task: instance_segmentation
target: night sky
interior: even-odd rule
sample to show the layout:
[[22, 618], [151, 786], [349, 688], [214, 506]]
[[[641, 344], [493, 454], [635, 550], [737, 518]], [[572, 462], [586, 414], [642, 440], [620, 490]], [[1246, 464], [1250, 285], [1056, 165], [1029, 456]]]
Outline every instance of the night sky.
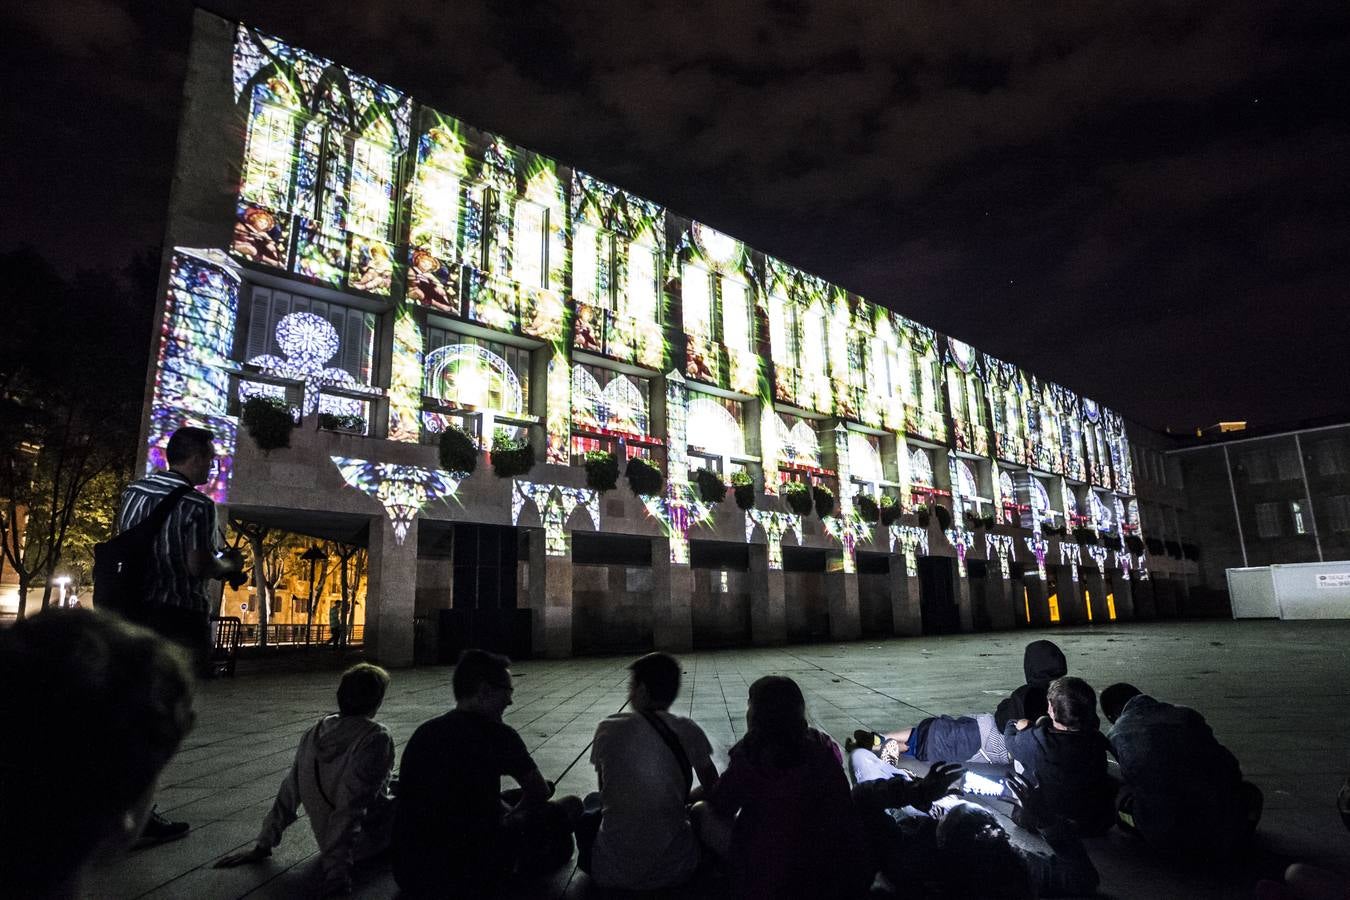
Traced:
[[[1350, 2], [1064, 3], [739, 2], [530, 2], [275, 3], [219, 1], [212, 8], [413, 93], [434, 107], [623, 186], [1152, 425], [1185, 429], [1224, 418], [1271, 423], [1350, 412], [1350, 62]], [[4, 5], [0, 250], [30, 244], [66, 271], [120, 267], [162, 241], [191, 13], [188, 3], [22, 2]]]

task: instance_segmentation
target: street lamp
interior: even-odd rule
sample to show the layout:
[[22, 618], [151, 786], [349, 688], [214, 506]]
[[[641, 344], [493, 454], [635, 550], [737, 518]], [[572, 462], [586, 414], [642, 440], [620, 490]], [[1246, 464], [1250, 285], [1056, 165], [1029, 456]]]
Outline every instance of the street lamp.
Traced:
[[319, 546], [313, 545], [301, 555], [301, 559], [309, 563], [308, 600], [307, 610], [308, 616], [306, 634], [306, 644], [310, 644], [314, 610], [317, 599], [315, 580], [315, 569], [318, 562], [327, 560], [327, 555]]

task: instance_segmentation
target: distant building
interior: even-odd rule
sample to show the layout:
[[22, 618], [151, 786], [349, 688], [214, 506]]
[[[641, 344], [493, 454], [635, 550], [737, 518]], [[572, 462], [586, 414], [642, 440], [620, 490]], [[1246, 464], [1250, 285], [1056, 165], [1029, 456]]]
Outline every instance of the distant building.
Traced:
[[[218, 434], [221, 468], [207, 490], [235, 517], [369, 548], [365, 641], [392, 663], [445, 656], [458, 642], [524, 641], [549, 656], [1110, 620], [1133, 616], [1133, 593], [1151, 591], [1124, 419], [1096, 402], [809, 274], [651, 201], [442, 114], [398, 90], [238, 24], [197, 12], [165, 245], [162, 304], [145, 420], [145, 465], [160, 466], [167, 435], [185, 423], [208, 426]], [[271, 397], [299, 420], [289, 448], [263, 454], [240, 421], [242, 400]], [[660, 472], [654, 494], [638, 497], [622, 475], [614, 490], [588, 488], [589, 453], [612, 454], [621, 472], [644, 461]], [[754, 480], [753, 509], [703, 493], [739, 475]], [[473, 446], [442, 464], [437, 445], [460, 429]], [[795, 515], [786, 502], [799, 490], [814, 491], [816, 512]]]

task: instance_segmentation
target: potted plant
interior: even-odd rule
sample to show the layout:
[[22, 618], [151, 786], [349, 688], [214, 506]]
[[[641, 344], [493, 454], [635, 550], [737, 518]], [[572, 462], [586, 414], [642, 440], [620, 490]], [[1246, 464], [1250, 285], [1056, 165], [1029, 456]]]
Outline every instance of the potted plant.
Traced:
[[940, 504], [934, 504], [933, 514], [936, 518], [939, 528], [945, 531], [951, 526], [951, 512], [944, 506]]
[[625, 470], [625, 476], [634, 494], [641, 496], [652, 496], [660, 493], [664, 485], [664, 476], [660, 469], [649, 461], [640, 457], [633, 457], [628, 460]]
[[721, 503], [725, 498], [728, 487], [718, 474], [709, 469], [699, 468], [695, 474], [695, 478], [701, 498], [704, 502], [712, 504]]
[[731, 481], [735, 503], [741, 510], [748, 510], [754, 507], [755, 497], [753, 480], [749, 473], [742, 471], [738, 471], [732, 474]]
[[879, 516], [881, 524], [886, 528], [898, 521], [902, 512], [901, 506], [897, 498], [888, 495], [882, 497], [879, 506]]
[[823, 485], [814, 485], [811, 490], [815, 508], [818, 515], [822, 519], [832, 514], [835, 507], [835, 495], [831, 489]]
[[1073, 530], [1074, 539], [1081, 545], [1089, 545], [1097, 542], [1097, 535], [1096, 531], [1085, 526], [1075, 526]]
[[781, 492], [785, 503], [792, 512], [802, 516], [809, 515], [813, 504], [812, 495], [809, 485], [799, 481], [789, 481], [784, 484]]
[[466, 477], [475, 470], [478, 462], [479, 452], [474, 438], [460, 427], [449, 425], [441, 434], [439, 440], [439, 463], [441, 468], [447, 471], [461, 473]]
[[864, 522], [873, 523], [878, 521], [880, 511], [877, 503], [870, 494], [859, 492], [854, 498], [854, 506], [859, 516]]
[[353, 433], [360, 433], [364, 431], [365, 425], [365, 419], [358, 415], [340, 414], [322, 412], [318, 413], [318, 425], [321, 430], [338, 431]]
[[584, 463], [586, 483], [588, 488], [601, 492], [605, 492], [615, 488], [619, 474], [617, 459], [613, 452], [601, 450], [587, 451], [584, 456]]
[[287, 405], [281, 399], [260, 395], [255, 395], [244, 402], [241, 412], [241, 422], [259, 448], [266, 454], [275, 449], [281, 449], [290, 447], [290, 437], [296, 423]]
[[914, 510], [917, 522], [920, 527], [927, 528], [931, 520], [931, 509], [929, 505], [923, 504], [919, 504]]
[[963, 522], [966, 528], [972, 531], [982, 528], [982, 521], [978, 515], [973, 511], [967, 510], [963, 515]]
[[494, 435], [490, 456], [494, 474], [501, 478], [517, 477], [529, 473], [535, 462], [534, 449], [527, 439], [513, 438], [503, 429], [498, 429]]

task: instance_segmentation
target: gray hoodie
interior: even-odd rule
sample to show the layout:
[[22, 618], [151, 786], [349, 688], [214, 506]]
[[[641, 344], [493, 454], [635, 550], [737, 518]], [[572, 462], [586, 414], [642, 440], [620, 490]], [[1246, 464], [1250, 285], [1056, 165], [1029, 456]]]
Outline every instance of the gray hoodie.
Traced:
[[334, 715], [326, 716], [302, 736], [293, 765], [280, 786], [274, 805], [266, 818], [256, 843], [269, 848], [277, 845], [285, 828], [296, 820], [298, 804], [304, 806], [320, 852], [325, 882], [347, 882], [354, 861], [380, 851], [388, 843], [388, 827], [374, 828], [375, 821], [388, 822], [393, 800], [389, 787], [394, 760], [394, 742], [384, 726], [364, 716]]

